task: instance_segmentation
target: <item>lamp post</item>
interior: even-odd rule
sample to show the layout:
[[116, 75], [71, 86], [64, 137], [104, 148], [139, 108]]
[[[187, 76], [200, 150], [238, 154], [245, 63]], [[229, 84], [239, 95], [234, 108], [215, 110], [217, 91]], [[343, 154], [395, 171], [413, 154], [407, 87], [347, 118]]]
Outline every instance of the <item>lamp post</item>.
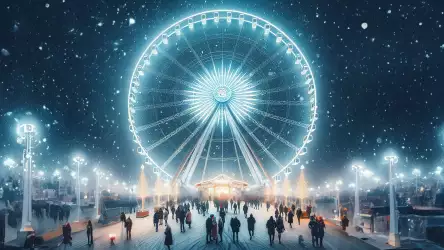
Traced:
[[437, 190], [441, 189], [440, 188], [440, 181], [441, 175], [443, 168], [439, 166], [438, 166], [435, 171], [435, 174], [438, 175], [437, 182]]
[[23, 181], [24, 184], [23, 189], [23, 198], [22, 219], [22, 223], [20, 231], [25, 232], [33, 231], [32, 226], [32, 163], [32, 141], [36, 132], [36, 127], [32, 124], [23, 124], [18, 126], [18, 132], [19, 136], [18, 143], [25, 143], [25, 149], [23, 152], [23, 164], [24, 168]]
[[336, 180], [336, 184], [337, 198], [337, 205], [336, 203], [337, 211], [337, 216], [339, 220], [340, 218], [340, 187], [343, 183], [342, 180], [338, 180], [337, 182]]
[[389, 155], [384, 157], [385, 160], [389, 162], [389, 175], [390, 197], [390, 230], [389, 235], [388, 244], [394, 247], [400, 247], [400, 238], [398, 232], [398, 223], [395, 202], [395, 194], [393, 182], [393, 169], [394, 165], [398, 162], [398, 157], [394, 155]]
[[78, 207], [77, 216], [77, 221], [80, 221], [80, 205], [81, 201], [80, 192], [80, 165], [84, 163], [85, 161], [84, 159], [79, 156], [75, 156], [77, 157], [74, 157], [74, 161], [77, 165], [77, 176], [76, 180], [77, 196], [77, 209]]
[[99, 217], [100, 215], [99, 203], [100, 199], [100, 190], [99, 192], [100, 186], [100, 178], [102, 174], [100, 170], [96, 168], [95, 167], [94, 171], [96, 175], [96, 180], [95, 197], [95, 202], [96, 216]]
[[53, 174], [54, 177], [57, 178], [58, 186], [58, 190], [57, 194], [59, 198], [60, 196], [60, 184], [61, 174], [59, 170], [57, 169], [56, 169]]
[[356, 226], [360, 225], [360, 209], [359, 190], [359, 176], [363, 170], [363, 167], [355, 164], [355, 165], [352, 166], [352, 168], [355, 172], [355, 204], [354, 209], [353, 224]]
[[418, 168], [414, 168], [416, 169], [413, 169], [412, 173], [415, 177], [415, 193], [417, 193], [418, 189], [418, 178], [420, 177], [421, 173], [421, 172]]

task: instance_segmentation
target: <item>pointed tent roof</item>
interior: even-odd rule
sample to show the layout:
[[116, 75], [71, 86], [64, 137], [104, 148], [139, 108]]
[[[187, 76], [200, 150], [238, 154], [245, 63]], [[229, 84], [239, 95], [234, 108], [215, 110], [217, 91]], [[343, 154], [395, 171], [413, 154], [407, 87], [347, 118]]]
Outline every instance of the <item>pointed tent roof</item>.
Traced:
[[248, 183], [243, 181], [237, 180], [234, 179], [224, 174], [220, 174], [215, 177], [211, 179], [200, 182], [194, 185], [198, 188], [202, 188], [211, 187], [219, 185], [229, 185], [235, 187], [241, 188], [245, 188], [248, 187]]

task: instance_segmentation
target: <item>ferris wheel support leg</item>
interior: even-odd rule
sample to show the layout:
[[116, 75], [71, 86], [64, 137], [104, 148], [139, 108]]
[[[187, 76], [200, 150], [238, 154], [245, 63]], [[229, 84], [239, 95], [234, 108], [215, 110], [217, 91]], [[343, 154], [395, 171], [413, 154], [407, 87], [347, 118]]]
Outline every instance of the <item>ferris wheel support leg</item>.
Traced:
[[227, 116], [228, 123], [231, 130], [234, 136], [234, 137], [238, 144], [242, 154], [243, 155], [249, 169], [255, 182], [255, 184], [257, 184], [261, 183], [261, 178], [254, 160], [251, 154], [245, 144], [245, 142], [240, 133], [235, 123], [231, 114], [229, 113]]

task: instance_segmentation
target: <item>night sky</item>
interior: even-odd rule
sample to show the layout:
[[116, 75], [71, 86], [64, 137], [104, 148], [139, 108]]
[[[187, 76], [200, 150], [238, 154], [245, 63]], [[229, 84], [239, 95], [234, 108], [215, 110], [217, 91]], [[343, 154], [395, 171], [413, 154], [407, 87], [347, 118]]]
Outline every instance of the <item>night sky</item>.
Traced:
[[[162, 1], [72, 0], [20, 1], [4, 0], [0, 8], [0, 158], [9, 156], [20, 160], [20, 146], [16, 142], [15, 128], [18, 120], [33, 118], [38, 122], [41, 144], [35, 149], [37, 153], [36, 164], [42, 168], [54, 168], [72, 164], [72, 155], [77, 152], [84, 154], [90, 166], [99, 164], [123, 179], [134, 176], [143, 160], [135, 151], [136, 147], [128, 130], [127, 96], [130, 77], [136, 61], [147, 44], [161, 29], [178, 19], [197, 11], [218, 8], [232, 8], [256, 14], [273, 21], [285, 30], [300, 45], [312, 66], [316, 78], [319, 115], [314, 140], [309, 146], [309, 153], [303, 159], [309, 169], [321, 170], [326, 175], [335, 176], [334, 171], [349, 167], [354, 159], [365, 160], [370, 168], [379, 169], [385, 150], [392, 147], [402, 158], [401, 164], [406, 170], [418, 165], [426, 171], [442, 163], [444, 144], [443, 106], [444, 82], [444, 4], [439, 1], [237, 1]], [[136, 22], [130, 25], [130, 17]], [[310, 175], [322, 173], [311, 171]]]

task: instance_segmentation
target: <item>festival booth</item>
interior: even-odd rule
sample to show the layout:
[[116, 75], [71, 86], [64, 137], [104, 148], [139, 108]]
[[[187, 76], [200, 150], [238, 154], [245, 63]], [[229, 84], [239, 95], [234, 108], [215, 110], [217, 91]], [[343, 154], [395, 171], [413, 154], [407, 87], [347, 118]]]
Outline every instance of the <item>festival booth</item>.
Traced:
[[248, 183], [246, 182], [233, 179], [224, 174], [221, 174], [211, 179], [197, 183], [195, 186], [199, 191], [204, 199], [209, 199], [210, 197], [217, 198], [220, 200], [227, 200], [232, 198], [241, 196], [243, 191], [248, 187]]

